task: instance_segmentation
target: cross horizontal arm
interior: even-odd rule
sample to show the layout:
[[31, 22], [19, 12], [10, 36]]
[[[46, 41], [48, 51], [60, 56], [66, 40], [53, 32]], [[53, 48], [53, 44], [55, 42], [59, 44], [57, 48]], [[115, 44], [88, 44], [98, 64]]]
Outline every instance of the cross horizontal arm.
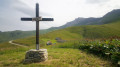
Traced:
[[[38, 21], [54, 21], [54, 19], [52, 18], [41, 18], [43, 19]], [[33, 18], [21, 18], [21, 21], [33, 21]], [[36, 18], [35, 17], [35, 19], [36, 19]]]
[[32, 18], [21, 18], [21, 21], [32, 21]]
[[54, 19], [52, 18], [42, 18], [41, 22], [42, 21], [54, 21]]

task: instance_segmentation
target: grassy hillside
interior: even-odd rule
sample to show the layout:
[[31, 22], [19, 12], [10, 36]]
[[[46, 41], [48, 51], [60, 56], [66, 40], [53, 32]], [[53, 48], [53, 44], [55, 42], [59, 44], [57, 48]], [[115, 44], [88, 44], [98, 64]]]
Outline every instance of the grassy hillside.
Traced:
[[10, 31], [8, 32], [0, 32], [0, 43], [3, 42], [16, 39], [21, 38], [23, 38], [29, 36], [35, 35], [35, 32], [33, 31]]
[[[116, 37], [119, 38], [120, 36], [120, 28], [119, 24], [120, 26], [120, 21], [118, 21], [113, 23], [101, 25], [90, 25], [82, 26], [70, 27], [63, 29], [50, 32], [46, 34], [41, 35], [40, 38], [43, 39], [44, 42], [44, 39], [49, 39], [47, 40], [51, 39], [49, 40], [55, 40], [56, 37], [59, 37], [63, 39], [64, 40], [79, 40], [84, 38], [87, 39], [102, 39], [100, 38], [104, 39], [103, 38], [107, 39], [112, 37]], [[24, 41], [29, 42], [35, 41], [35, 37], [30, 37], [26, 39], [16, 40], [16, 42], [26, 42]]]
[[116, 37], [120, 37], [120, 21], [116, 21], [116, 22], [108, 24], [100, 25], [88, 25], [82, 26], [70, 27], [63, 29], [52, 32], [41, 36], [42, 37], [46, 38], [50, 38], [55, 39], [55, 37], [60, 37], [64, 39], [78, 39], [85, 38], [94, 39], [105, 38]]
[[22, 63], [24, 59], [25, 53], [27, 50], [35, 48], [31, 46], [33, 45], [27, 47], [23, 47], [17, 46], [7, 43], [3, 43], [1, 44], [0, 45], [0, 67], [94, 67], [94, 66], [98, 67], [102, 66], [109, 67], [115, 67], [110, 61], [106, 60], [105, 60], [102, 58], [100, 58], [96, 56], [82, 51], [78, 49], [67, 48], [65, 49], [61, 48], [57, 48], [53, 46], [45, 46], [41, 48], [46, 48], [48, 51], [48, 56], [49, 56], [47, 61], [39, 63], [24, 64]]
[[[11, 40], [13, 40], [27, 37], [34, 36], [35, 36], [35, 31], [23, 31], [18, 30], [14, 31], [2, 32], [0, 30], [0, 43], [5, 42]], [[56, 29], [43, 29], [45, 30], [40, 30], [40, 34], [44, 34], [54, 30]]]
[[[120, 21], [116, 22], [110, 24], [98, 25], [87, 25], [85, 26], [73, 27], [67, 29], [71, 32], [78, 33], [81, 31], [79, 30], [73, 30], [76, 28], [77, 29], [82, 28], [83, 29], [82, 32], [83, 30], [82, 36], [85, 38], [94, 39], [105, 38], [116, 37], [120, 37], [120, 29], [118, 28], [120, 28], [119, 24], [120, 26]], [[71, 29], [72, 29], [72, 30], [71, 31]]]
[[[50, 32], [46, 34], [40, 35], [40, 42], [41, 46], [44, 46], [48, 40], [52, 41], [53, 43], [57, 43], [56, 42], [55, 38], [58, 37], [62, 38], [61, 39], [69, 41], [70, 40], [74, 40], [89, 39], [103, 39], [116, 38], [120, 38], [120, 28], [119, 24], [120, 26], [120, 21], [118, 21], [113, 23], [101, 25], [91, 25], [81, 26], [71, 27], [63, 29]], [[28, 46], [35, 45], [35, 37], [33, 36], [31, 37], [20, 39], [15, 40], [14, 42], [17, 43], [23, 44]]]

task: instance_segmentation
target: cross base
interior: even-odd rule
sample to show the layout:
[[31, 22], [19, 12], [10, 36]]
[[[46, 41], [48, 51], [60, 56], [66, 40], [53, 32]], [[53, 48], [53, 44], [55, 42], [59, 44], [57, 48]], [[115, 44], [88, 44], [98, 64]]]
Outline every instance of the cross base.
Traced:
[[48, 56], [47, 49], [43, 49], [35, 50], [37, 49], [32, 49], [28, 51], [27, 50], [25, 57], [25, 59], [23, 63], [26, 64], [37, 62], [42, 62], [47, 60], [48, 58]]

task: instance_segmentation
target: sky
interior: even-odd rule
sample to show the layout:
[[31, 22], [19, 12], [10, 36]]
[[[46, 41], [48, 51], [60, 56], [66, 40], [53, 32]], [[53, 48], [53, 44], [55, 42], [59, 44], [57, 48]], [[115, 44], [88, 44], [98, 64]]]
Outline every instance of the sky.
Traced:
[[36, 29], [35, 22], [29, 21], [20, 21], [21, 17], [35, 17], [35, 4], [38, 3], [39, 3], [40, 12], [40, 16], [44, 18], [54, 18], [54, 21], [52, 22], [40, 22], [40, 29], [46, 29], [52, 27], [57, 27], [66, 24], [66, 23], [71, 21], [75, 19], [75, 18], [82, 17], [86, 18], [91, 17], [101, 17], [105, 15], [107, 13], [115, 9], [120, 9], [120, 0], [0, 0], [0, 31], [8, 31], [21, 30], [26, 31], [30, 30], [34, 30]]

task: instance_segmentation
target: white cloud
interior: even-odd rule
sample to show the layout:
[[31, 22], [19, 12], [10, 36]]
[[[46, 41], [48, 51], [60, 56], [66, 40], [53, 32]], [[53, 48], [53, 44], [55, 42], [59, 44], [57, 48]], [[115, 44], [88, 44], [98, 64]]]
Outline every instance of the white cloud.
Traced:
[[73, 20], [78, 17], [100, 17], [107, 13], [108, 12], [114, 9], [116, 9], [120, 8], [120, 1], [118, 0], [0, 0], [0, 10], [1, 8], [0, 15], [0, 30], [2, 31], [19, 30], [35, 30], [35, 22], [26, 22], [20, 21], [20, 18], [23, 17], [34, 17], [35, 15], [35, 3], [38, 2], [40, 6], [40, 15], [43, 17], [52, 17], [56, 20], [53, 22], [40, 22], [40, 29], [43, 29], [48, 28], [52, 26], [59, 26], [65, 24], [65, 23]]
[[103, 3], [110, 1], [111, 0], [86, 0], [86, 3], [94, 4]]

